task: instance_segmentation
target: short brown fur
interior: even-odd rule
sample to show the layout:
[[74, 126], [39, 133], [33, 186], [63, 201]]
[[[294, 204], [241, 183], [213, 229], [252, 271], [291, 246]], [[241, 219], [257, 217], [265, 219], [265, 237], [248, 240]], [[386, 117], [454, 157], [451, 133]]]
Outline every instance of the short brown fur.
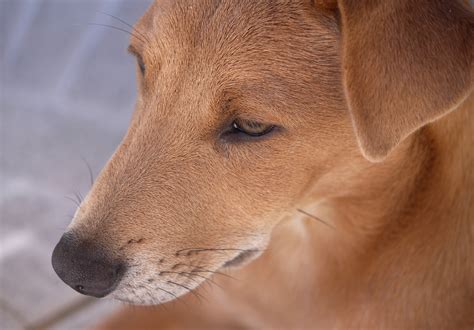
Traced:
[[[313, 328], [470, 328], [474, 327], [474, 179], [473, 12], [465, 5], [452, 1], [286, 1], [222, 0], [170, 1], [156, 1], [137, 24], [132, 46], [147, 68], [143, 77], [138, 71], [139, 95], [129, 131], [80, 207], [69, 229], [87, 241], [93, 241], [131, 266], [114, 294], [119, 299], [142, 304], [163, 303], [187, 292], [197, 286], [243, 250], [258, 250], [264, 254], [248, 266], [228, 272], [239, 281], [215, 273], [212, 289], [199, 288], [194, 292], [207, 298], [201, 304], [189, 297], [184, 298], [195, 313], [188, 313], [184, 306], [173, 305], [167, 317], [165, 310], [152, 315], [158, 326], [183, 326]], [[269, 136], [251, 141], [228, 141], [220, 134], [236, 117], [275, 124], [279, 128]], [[117, 328], [115, 320], [107, 326]]]

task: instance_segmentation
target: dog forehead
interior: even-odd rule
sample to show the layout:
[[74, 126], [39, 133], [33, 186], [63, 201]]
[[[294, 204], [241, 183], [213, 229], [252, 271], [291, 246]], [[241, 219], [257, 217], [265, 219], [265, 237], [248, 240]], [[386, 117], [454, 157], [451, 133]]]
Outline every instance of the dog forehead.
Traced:
[[159, 34], [161, 38], [171, 33], [174, 40], [176, 33], [181, 33], [181, 39], [202, 39], [207, 37], [214, 40], [219, 40], [218, 36], [222, 39], [236, 34], [243, 33], [247, 36], [256, 35], [264, 31], [266, 35], [272, 33], [281, 33], [291, 31], [292, 28], [300, 28], [304, 20], [304, 14], [315, 10], [311, 0], [185, 0], [155, 0], [138, 23], [142, 31], [152, 34]]
[[[336, 22], [324, 14], [317, 11], [310, 1], [250, 0], [156, 0], [138, 23], [137, 28], [140, 32], [145, 33], [151, 45], [144, 47], [153, 53], [151, 57], [164, 64], [160, 84], [160, 88], [165, 88], [167, 79], [172, 76], [173, 85], [180, 79], [191, 78], [189, 90], [194, 91], [204, 87], [213, 91], [224, 89], [238, 90], [248, 98], [254, 96], [256, 103], [274, 103], [275, 108], [294, 100], [307, 100], [313, 104], [321, 103], [332, 91], [322, 90], [321, 86], [338, 86], [337, 77], [333, 74], [338, 65], [337, 61], [338, 53], [337, 45], [338, 31]], [[304, 97], [298, 94], [304, 92], [312, 94]], [[185, 70], [185, 74], [175, 75], [180, 70]]]
[[[311, 4], [312, 0], [261, 0], [257, 1], [253, 0], [155, 0], [150, 6], [148, 12], [152, 15], [156, 15], [161, 13], [178, 15], [180, 19], [184, 16], [193, 16], [196, 18], [205, 18], [209, 19], [216, 15], [230, 15], [234, 14], [241, 15], [248, 13], [255, 17], [261, 16], [265, 14], [274, 14], [281, 11], [286, 8], [290, 11], [295, 8], [305, 4]], [[198, 17], [203, 14], [205, 17]]]
[[309, 0], [169, 0], [156, 0], [137, 24], [137, 30], [144, 35], [149, 47], [144, 47], [156, 53], [158, 60], [164, 60], [193, 57], [197, 55], [205, 55], [206, 59], [215, 58], [226, 59], [240, 57], [246, 63], [247, 59], [272, 60], [295, 62], [297, 60], [311, 61], [315, 56], [324, 57], [332, 54], [335, 41], [338, 36], [338, 29], [334, 18], [315, 8]]

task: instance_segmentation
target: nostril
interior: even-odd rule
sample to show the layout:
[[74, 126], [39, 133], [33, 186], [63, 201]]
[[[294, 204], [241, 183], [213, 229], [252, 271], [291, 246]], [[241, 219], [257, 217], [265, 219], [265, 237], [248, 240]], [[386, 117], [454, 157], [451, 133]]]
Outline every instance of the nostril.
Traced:
[[78, 292], [83, 293], [84, 291], [84, 287], [81, 285], [76, 285], [75, 288]]

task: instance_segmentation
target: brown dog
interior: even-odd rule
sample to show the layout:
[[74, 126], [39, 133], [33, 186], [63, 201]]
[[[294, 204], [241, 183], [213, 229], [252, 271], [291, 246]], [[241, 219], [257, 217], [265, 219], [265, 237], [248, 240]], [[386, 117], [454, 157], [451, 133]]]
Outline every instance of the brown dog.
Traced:
[[[156, 0], [136, 26], [129, 50], [138, 57], [139, 98], [128, 133], [87, 196], [53, 254], [53, 266], [60, 277], [79, 292], [99, 297], [108, 295], [137, 304], [161, 304], [191, 291], [215, 273], [212, 282], [223, 286], [204, 293], [209, 301], [199, 306], [199, 319], [212, 324], [258, 327], [405, 327], [474, 327], [474, 98], [473, 91], [474, 15], [466, 3], [443, 0], [358, 1], [262, 0]], [[219, 269], [242, 265], [265, 251], [260, 259], [233, 273], [238, 281], [224, 278]]]

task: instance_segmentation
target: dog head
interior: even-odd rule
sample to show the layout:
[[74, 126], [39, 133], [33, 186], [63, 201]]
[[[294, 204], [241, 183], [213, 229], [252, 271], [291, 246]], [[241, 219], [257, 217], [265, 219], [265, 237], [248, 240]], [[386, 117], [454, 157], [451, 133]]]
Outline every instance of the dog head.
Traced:
[[168, 301], [194, 288], [222, 267], [235, 266], [256, 257], [267, 244], [272, 228], [286, 215], [291, 214], [302, 197], [323, 177], [338, 168], [350, 172], [351, 165], [383, 160], [397, 145], [418, 128], [448, 112], [468, 94], [472, 81], [472, 20], [461, 5], [440, 1], [404, 1], [387, 4], [382, 1], [288, 1], [218, 0], [174, 1], [163, 0], [154, 2], [133, 30], [130, 50], [137, 58], [138, 99], [128, 132], [76, 213], [73, 221], [53, 253], [53, 267], [65, 282], [80, 292], [100, 297], [112, 292], [116, 298], [136, 303], [153, 304]]

